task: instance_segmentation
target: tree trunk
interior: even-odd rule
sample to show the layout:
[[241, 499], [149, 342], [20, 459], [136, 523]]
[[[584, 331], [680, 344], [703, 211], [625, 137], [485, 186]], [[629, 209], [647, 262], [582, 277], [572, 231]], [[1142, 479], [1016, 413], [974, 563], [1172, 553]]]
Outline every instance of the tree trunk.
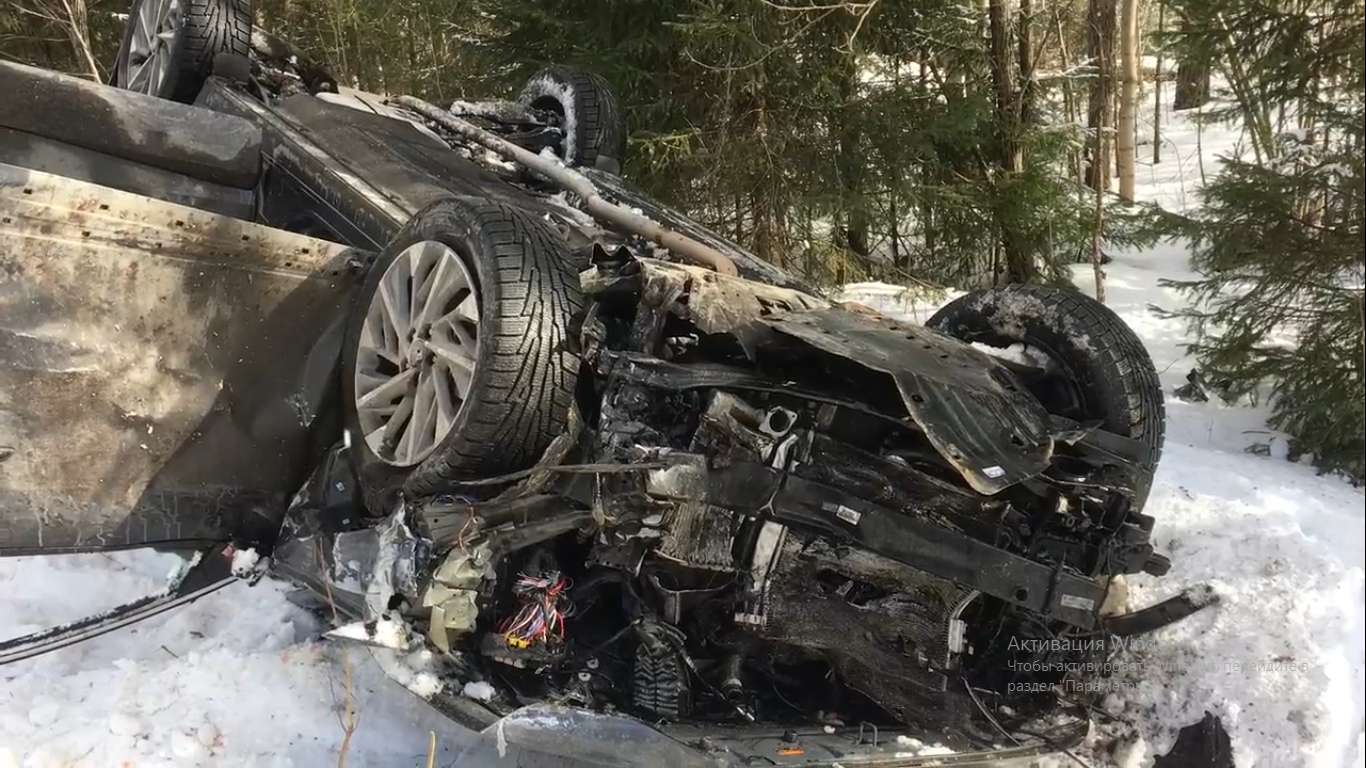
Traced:
[[1178, 65], [1173, 109], [1180, 110], [1199, 108], [1208, 101], [1210, 89], [1210, 69], [1207, 63], [1183, 60]]
[[1116, 0], [1088, 0], [1088, 54], [1096, 73], [1091, 85], [1087, 123], [1094, 138], [1087, 183], [1095, 189], [1102, 191], [1109, 188], [1110, 178], [1109, 155], [1101, 149], [1108, 146], [1107, 136], [1113, 129], [1114, 123], [1112, 107], [1113, 99], [1114, 50], [1116, 19]]
[[1094, 227], [1092, 235], [1091, 262], [1093, 271], [1096, 300], [1103, 304], [1106, 300], [1104, 280], [1105, 274], [1103, 267], [1103, 255], [1101, 245], [1103, 237], [1104, 217], [1104, 204], [1103, 191], [1098, 187], [1095, 192], [1095, 208]]
[[[1079, 125], [1076, 100], [1073, 87], [1073, 80], [1070, 76], [1063, 78], [1062, 86], [1066, 118], [1070, 127]], [[1059, 42], [1062, 68], [1065, 72], [1070, 71], [1072, 62], [1059, 11], [1055, 5], [1054, 12], [1054, 23]], [[1075, 179], [1078, 184], [1086, 184], [1086, 178], [1084, 164], [1084, 152], [1080, 149], [1074, 149], [1071, 154], [1071, 162], [1075, 175]]]
[[1033, 0], [1020, 0], [1017, 28], [1017, 45], [1020, 86], [1018, 118], [1021, 126], [1032, 125], [1036, 114], [1035, 104], [1036, 94], [1035, 67], [1033, 47], [1033, 23], [1034, 7]]
[[1139, 74], [1138, 59], [1137, 0], [1122, 0], [1121, 21], [1121, 88], [1116, 142], [1119, 195], [1124, 202], [1133, 203], [1135, 194], [1136, 126], [1137, 91]]
[[1159, 0], [1159, 15], [1158, 22], [1156, 70], [1154, 84], [1154, 97], [1153, 152], [1152, 161], [1154, 165], [1161, 163], [1161, 127], [1162, 105], [1162, 91], [1165, 43], [1163, 37], [1165, 30], [1166, 0]]
[[865, 187], [865, 158], [862, 147], [861, 118], [851, 108], [857, 97], [857, 72], [853, 57], [849, 57], [837, 73], [840, 102], [835, 115], [837, 135], [836, 162], [841, 184], [841, 205], [845, 213], [847, 225], [843, 233], [843, 245], [862, 257], [869, 256], [868, 219], [867, 208], [863, 195]]
[[[1023, 171], [1023, 157], [1018, 138], [1019, 105], [1016, 94], [1012, 66], [1010, 0], [989, 0], [988, 13], [992, 78], [996, 96], [996, 126], [1000, 148], [1000, 175], [996, 185], [998, 197], [1011, 179]], [[1003, 216], [998, 202], [997, 224], [1005, 257], [1008, 282], [1029, 282], [1037, 275], [1030, 255], [1020, 242], [1013, 223]]]

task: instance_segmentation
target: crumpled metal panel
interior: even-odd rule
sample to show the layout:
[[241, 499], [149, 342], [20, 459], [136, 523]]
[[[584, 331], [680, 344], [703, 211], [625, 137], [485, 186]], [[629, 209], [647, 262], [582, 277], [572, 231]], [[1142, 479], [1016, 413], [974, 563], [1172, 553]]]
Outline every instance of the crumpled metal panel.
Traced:
[[[668, 262], [644, 257], [635, 259], [639, 272], [625, 275], [592, 267], [580, 274], [583, 291], [590, 296], [603, 293], [624, 281], [638, 282], [642, 302], [668, 309], [685, 318], [703, 332], [710, 334], [727, 332], [766, 315], [782, 312], [828, 307], [830, 302], [799, 290], [760, 283], [745, 278], [728, 276], [700, 266]], [[689, 296], [686, 305], [673, 303], [683, 294]]]
[[0, 502], [0, 554], [84, 550], [172, 541], [223, 539], [235, 532], [277, 525], [286, 505], [326, 446], [338, 438], [336, 370], [343, 321], [356, 278], [342, 246], [91, 184], [0, 164]]
[[989, 495], [1043, 471], [1050, 462], [1053, 447], [1048, 415], [1039, 402], [1015, 382], [1013, 374], [991, 356], [935, 331], [881, 317], [830, 308], [787, 313], [757, 319], [757, 325], [800, 342], [823, 353], [839, 357], [892, 377], [909, 414], [939, 453], [958, 470], [975, 490]]

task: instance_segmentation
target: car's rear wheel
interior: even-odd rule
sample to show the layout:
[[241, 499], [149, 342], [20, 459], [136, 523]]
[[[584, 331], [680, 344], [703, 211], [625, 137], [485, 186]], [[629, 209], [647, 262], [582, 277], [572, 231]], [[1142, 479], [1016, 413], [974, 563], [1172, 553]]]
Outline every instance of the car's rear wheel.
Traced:
[[559, 155], [570, 166], [593, 167], [617, 173], [625, 157], [626, 128], [616, 97], [608, 83], [597, 75], [560, 66], [552, 66], [541, 70], [528, 80], [519, 97], [519, 103], [528, 108], [557, 115], [564, 133]]
[[187, 103], [193, 102], [212, 69], [215, 56], [222, 54], [244, 57], [249, 55], [253, 16], [251, 0], [137, 0], [132, 7], [112, 78], [113, 84], [125, 89]]
[[1134, 509], [1142, 509], [1150, 489], [1151, 478], [1161, 454], [1165, 429], [1165, 406], [1159, 380], [1150, 356], [1137, 336], [1112, 310], [1077, 291], [1043, 286], [1016, 285], [969, 293], [942, 307], [925, 325], [965, 341], [1003, 349], [1019, 344], [1045, 355], [1052, 371], [1031, 386], [1050, 411], [1082, 421], [1100, 421], [1105, 429], [1136, 440], [1143, 446], [1146, 475], [1135, 490]]
[[343, 358], [344, 408], [353, 460], [370, 512], [384, 514], [400, 489], [413, 496], [438, 493], [458, 479], [493, 475], [530, 466], [566, 425], [579, 363], [567, 346], [569, 321], [582, 305], [577, 276], [564, 243], [535, 219], [504, 205], [462, 198], [437, 202], [415, 215], [374, 263], [349, 320]]

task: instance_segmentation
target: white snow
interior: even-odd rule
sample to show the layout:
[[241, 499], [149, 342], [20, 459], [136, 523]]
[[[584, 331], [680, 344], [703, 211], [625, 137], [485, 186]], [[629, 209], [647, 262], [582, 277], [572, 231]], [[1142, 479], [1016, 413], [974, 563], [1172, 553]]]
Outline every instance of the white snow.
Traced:
[[962, 295], [962, 291], [922, 285], [905, 286], [873, 281], [847, 284], [833, 299], [838, 302], [850, 302], [865, 306], [885, 315], [906, 318], [922, 324], [941, 306]]
[[[425, 763], [428, 730], [437, 732], [440, 765], [449, 763], [471, 736], [384, 675], [365, 648], [317, 640], [322, 626], [315, 616], [284, 599], [290, 588], [267, 578], [253, 587], [242, 581], [164, 615], [75, 646], [0, 668], [0, 766], [335, 766], [342, 733], [336, 716], [346, 687], [340, 659], [345, 655], [353, 672], [353, 694], [360, 720], [348, 754], [352, 765], [415, 765]], [[93, 555], [0, 559], [0, 634], [11, 637], [67, 622], [164, 589], [166, 573], [178, 570], [180, 557], [143, 551]]]
[[907, 747], [908, 751], [895, 753], [897, 757], [917, 757], [951, 755], [955, 752], [939, 743], [927, 744], [921, 740], [904, 735], [898, 735], [896, 740], [899, 747]]
[[345, 624], [325, 632], [328, 638], [358, 641], [372, 645], [398, 651], [408, 651], [411, 640], [410, 633], [406, 624], [398, 620], [386, 618], [373, 622], [358, 621]]
[[471, 681], [464, 684], [462, 694], [467, 697], [479, 701], [490, 701], [494, 696], [496, 692], [492, 685], [484, 681]]
[[238, 578], [245, 579], [252, 576], [260, 561], [260, 556], [254, 548], [234, 550], [230, 568], [232, 574]]

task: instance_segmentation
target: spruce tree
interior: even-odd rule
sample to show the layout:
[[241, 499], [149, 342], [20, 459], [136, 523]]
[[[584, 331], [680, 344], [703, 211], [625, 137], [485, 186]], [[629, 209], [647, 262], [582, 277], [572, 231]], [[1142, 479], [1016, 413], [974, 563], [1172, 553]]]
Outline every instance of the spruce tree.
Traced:
[[1363, 237], [1363, 4], [1350, 0], [1269, 4], [1255, 0], [1170, 0], [1184, 20], [1177, 42], [1192, 60], [1212, 61], [1228, 82], [1235, 98], [1220, 112], [1245, 122], [1256, 152], [1252, 158], [1227, 158], [1223, 172], [1205, 187], [1202, 211], [1192, 217], [1158, 216], [1163, 233], [1187, 238], [1200, 279], [1173, 283], [1194, 298], [1194, 308], [1178, 313], [1190, 319], [1197, 341], [1191, 346], [1208, 373], [1233, 381], [1234, 392], [1251, 392], [1265, 382], [1272, 388], [1273, 425], [1292, 435], [1292, 452], [1311, 454], [1324, 469], [1339, 469], [1360, 481], [1363, 475], [1363, 434], [1366, 430], [1366, 390], [1363, 386], [1363, 257], [1366, 241]]

